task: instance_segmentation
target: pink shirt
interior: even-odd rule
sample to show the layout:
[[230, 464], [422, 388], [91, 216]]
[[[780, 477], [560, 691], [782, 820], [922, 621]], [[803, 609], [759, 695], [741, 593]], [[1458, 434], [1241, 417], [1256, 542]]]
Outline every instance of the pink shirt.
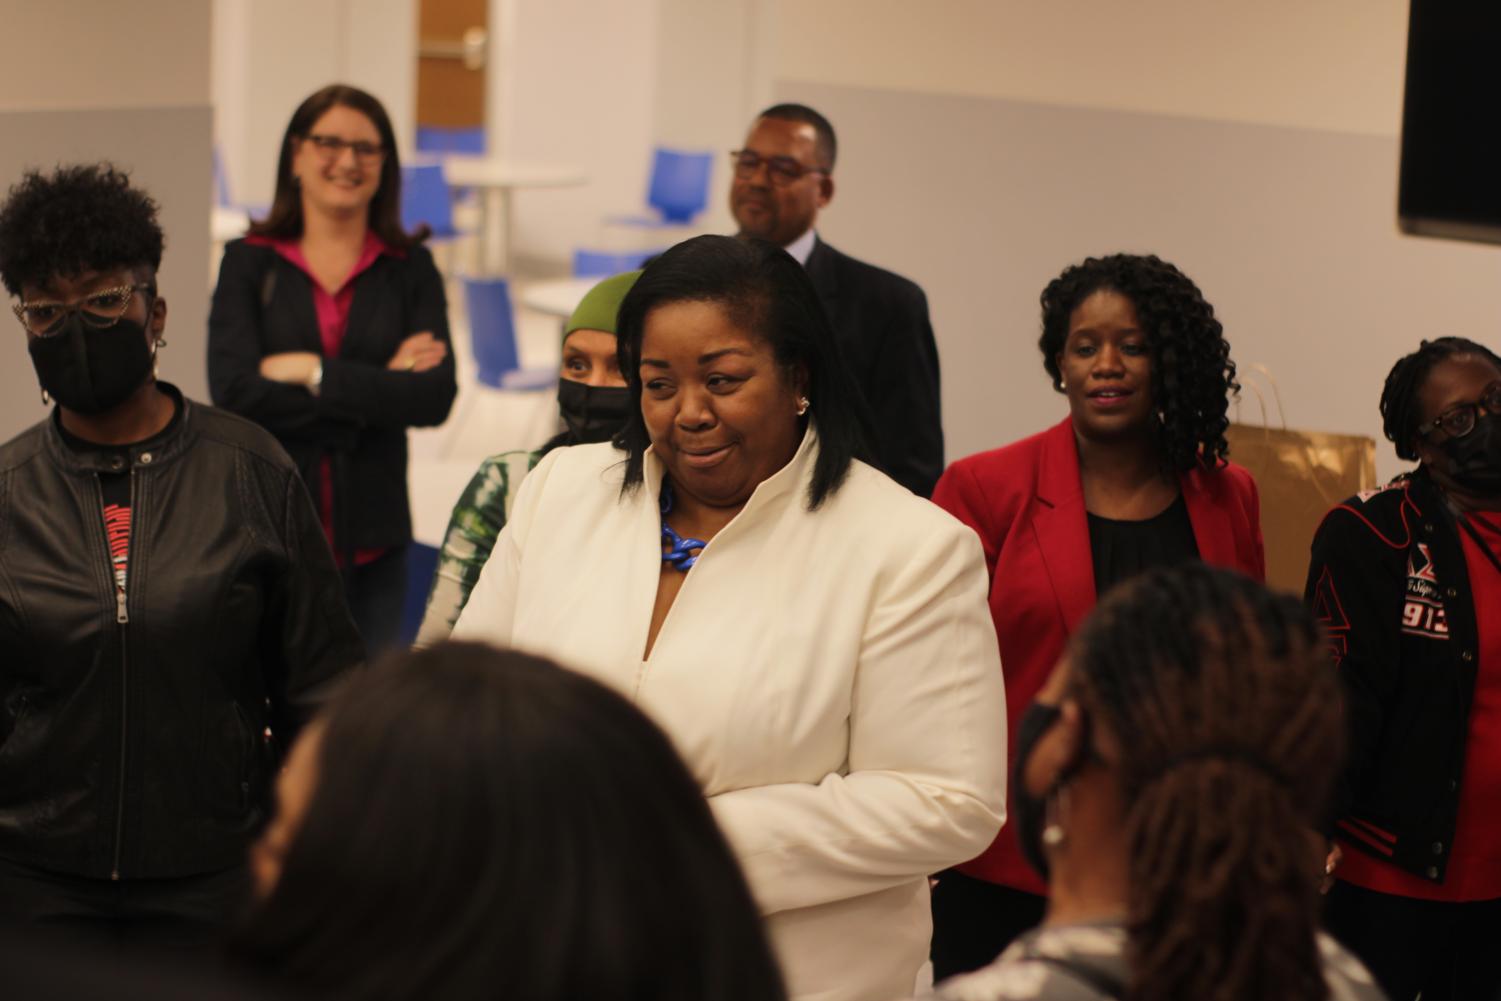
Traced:
[[[401, 256], [372, 231], [367, 231], [363, 248], [354, 268], [337, 289], [331, 292], [320, 284], [303, 254], [299, 239], [275, 239], [254, 236], [247, 238], [247, 243], [270, 247], [305, 273], [310, 279], [317, 319], [319, 324], [322, 355], [325, 359], [338, 357], [346, 332], [349, 313], [354, 294], [354, 280], [374, 264], [382, 254]], [[333, 517], [334, 499], [331, 457], [325, 456], [320, 464], [322, 473], [318, 501], [320, 520], [336, 558], [342, 565], [343, 557], [334, 538]], [[359, 549], [354, 552], [354, 563], [359, 566], [369, 563], [385, 553], [385, 549]]]

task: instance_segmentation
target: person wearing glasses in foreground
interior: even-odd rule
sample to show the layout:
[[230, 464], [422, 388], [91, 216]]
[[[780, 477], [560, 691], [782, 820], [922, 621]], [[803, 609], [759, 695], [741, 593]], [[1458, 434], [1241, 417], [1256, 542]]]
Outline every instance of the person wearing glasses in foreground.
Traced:
[[794, 997], [832, 1001], [878, 1001], [912, 994], [930, 939], [928, 873], [972, 856], [989, 843], [1003, 818], [1005, 730], [1004, 691], [995, 635], [987, 615], [985, 563], [974, 532], [866, 464], [861, 407], [809, 278], [791, 256], [766, 241], [705, 235], [675, 246], [648, 265], [619, 308], [619, 348], [634, 408], [614, 442], [554, 450], [529, 475], [453, 634], [542, 653], [614, 686], [656, 719], [683, 753], [749, 879]]
[[308, 97], [293, 114], [279, 152], [275, 198], [267, 218], [252, 224], [248, 238], [227, 245], [210, 315], [208, 372], [213, 400], [269, 429], [293, 456], [316, 501], [322, 522], [345, 575], [348, 602], [372, 656], [398, 643], [411, 525], [407, 484], [407, 427], [442, 424], [456, 393], [443, 282], [429, 251], [421, 245], [426, 229], [408, 234], [400, 224], [401, 171], [389, 118], [376, 98], [351, 86], [332, 85]]
[[927, 498], [943, 470], [944, 456], [938, 354], [924, 292], [908, 279], [850, 257], [824, 242], [815, 230], [818, 214], [833, 199], [837, 140], [830, 121], [813, 109], [799, 104], [781, 104], [767, 109], [755, 120], [742, 149], [734, 151], [730, 207], [741, 236], [766, 239], [783, 247], [806, 269], [836, 335], [846, 365], [871, 412], [874, 432], [871, 444], [875, 463], [904, 487]]
[[1306, 595], [1330, 636], [1331, 652], [1344, 682], [1349, 725], [1350, 756], [1333, 812], [1338, 847], [1328, 914], [1329, 929], [1368, 963], [1394, 1001], [1501, 998], [1501, 972], [1493, 948], [1501, 939], [1501, 360], [1491, 349], [1461, 337], [1431, 340], [1398, 361], [1389, 374], [1380, 400], [1385, 432], [1400, 457], [1420, 464], [1379, 490], [1352, 497], [1329, 512], [1314, 539]]
[[1323, 640], [1311, 615], [1291, 596], [1278, 596], [1238, 572], [1192, 563], [1145, 572], [1106, 596], [1080, 627], [1020, 724], [1012, 779], [1015, 826], [1025, 857], [1048, 882], [1044, 926], [1017, 939], [990, 967], [940, 983], [931, 1001], [1380, 1001], [1384, 997], [1360, 962], [1318, 930], [1324, 845], [1308, 831], [1320, 822], [1341, 761], [1340, 686], [1321, 649]]
[[245, 851], [276, 768], [275, 747], [291, 741], [333, 680], [363, 657], [334, 563], [297, 470], [271, 436], [246, 420], [190, 401], [155, 375], [168, 311], [155, 286], [164, 244], [155, 203], [108, 164], [26, 174], [0, 209], [0, 279], [13, 297], [44, 399], [56, 402], [49, 417], [0, 449], [0, 924], [36, 924], [114, 941], [186, 946], [211, 939], [244, 895]]

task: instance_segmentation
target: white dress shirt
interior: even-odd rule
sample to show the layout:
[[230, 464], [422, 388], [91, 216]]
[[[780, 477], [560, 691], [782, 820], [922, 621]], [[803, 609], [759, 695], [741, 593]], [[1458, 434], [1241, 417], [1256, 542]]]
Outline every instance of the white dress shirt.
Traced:
[[989, 844], [1004, 817], [1006, 719], [997, 641], [987, 604], [988, 580], [979, 540], [967, 527], [859, 461], [840, 489], [813, 513], [806, 508], [818, 439], [810, 430], [791, 463], [759, 485], [746, 505], [703, 551], [671, 607], [648, 658], [643, 655], [662, 565], [658, 498], [664, 466], [648, 451], [643, 489], [621, 496], [624, 454], [605, 444], [557, 449], [530, 474], [452, 636], [539, 652], [612, 686], [645, 710], [668, 733], [700, 783], [749, 880], [794, 997], [811, 1001], [878, 1001], [911, 995], [932, 936], [927, 875], [975, 856]]
[[817, 239], [816, 231], [811, 228], [800, 237], [784, 247], [784, 250], [796, 259], [800, 265], [806, 268], [808, 259]]

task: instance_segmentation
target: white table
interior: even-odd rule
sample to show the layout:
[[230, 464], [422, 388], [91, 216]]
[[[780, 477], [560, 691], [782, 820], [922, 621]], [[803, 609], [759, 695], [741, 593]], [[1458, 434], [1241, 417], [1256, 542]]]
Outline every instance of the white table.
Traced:
[[446, 181], [452, 187], [477, 189], [480, 193], [480, 267], [482, 272], [508, 274], [513, 246], [513, 192], [520, 188], [557, 188], [582, 186], [589, 181], [588, 175], [578, 168], [568, 166], [515, 162], [499, 158], [453, 155], [442, 158]]
[[598, 277], [569, 278], [536, 282], [524, 287], [519, 297], [521, 304], [534, 311], [566, 320], [574, 311], [585, 295], [604, 279]]

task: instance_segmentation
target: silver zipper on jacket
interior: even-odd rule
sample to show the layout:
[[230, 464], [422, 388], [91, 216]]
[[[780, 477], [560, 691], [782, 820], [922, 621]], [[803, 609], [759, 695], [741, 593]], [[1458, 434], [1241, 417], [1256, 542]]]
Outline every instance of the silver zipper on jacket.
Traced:
[[[128, 729], [128, 651], [126, 629], [129, 622], [126, 588], [121, 586], [115, 577], [106, 532], [106, 569], [109, 581], [115, 587], [116, 605], [116, 622], [119, 626], [121, 654], [121, 692], [118, 782], [112, 869], [110, 878], [113, 882], [121, 879], [120, 868], [123, 841], [123, 826], [127, 777], [126, 756]], [[131, 516], [131, 532], [127, 543], [126, 566], [129, 575], [135, 540], [135, 522], [136, 504], [134, 471], [132, 467], [129, 473]], [[102, 483], [96, 474], [96, 485], [99, 493], [100, 525], [104, 525], [104, 501]]]

